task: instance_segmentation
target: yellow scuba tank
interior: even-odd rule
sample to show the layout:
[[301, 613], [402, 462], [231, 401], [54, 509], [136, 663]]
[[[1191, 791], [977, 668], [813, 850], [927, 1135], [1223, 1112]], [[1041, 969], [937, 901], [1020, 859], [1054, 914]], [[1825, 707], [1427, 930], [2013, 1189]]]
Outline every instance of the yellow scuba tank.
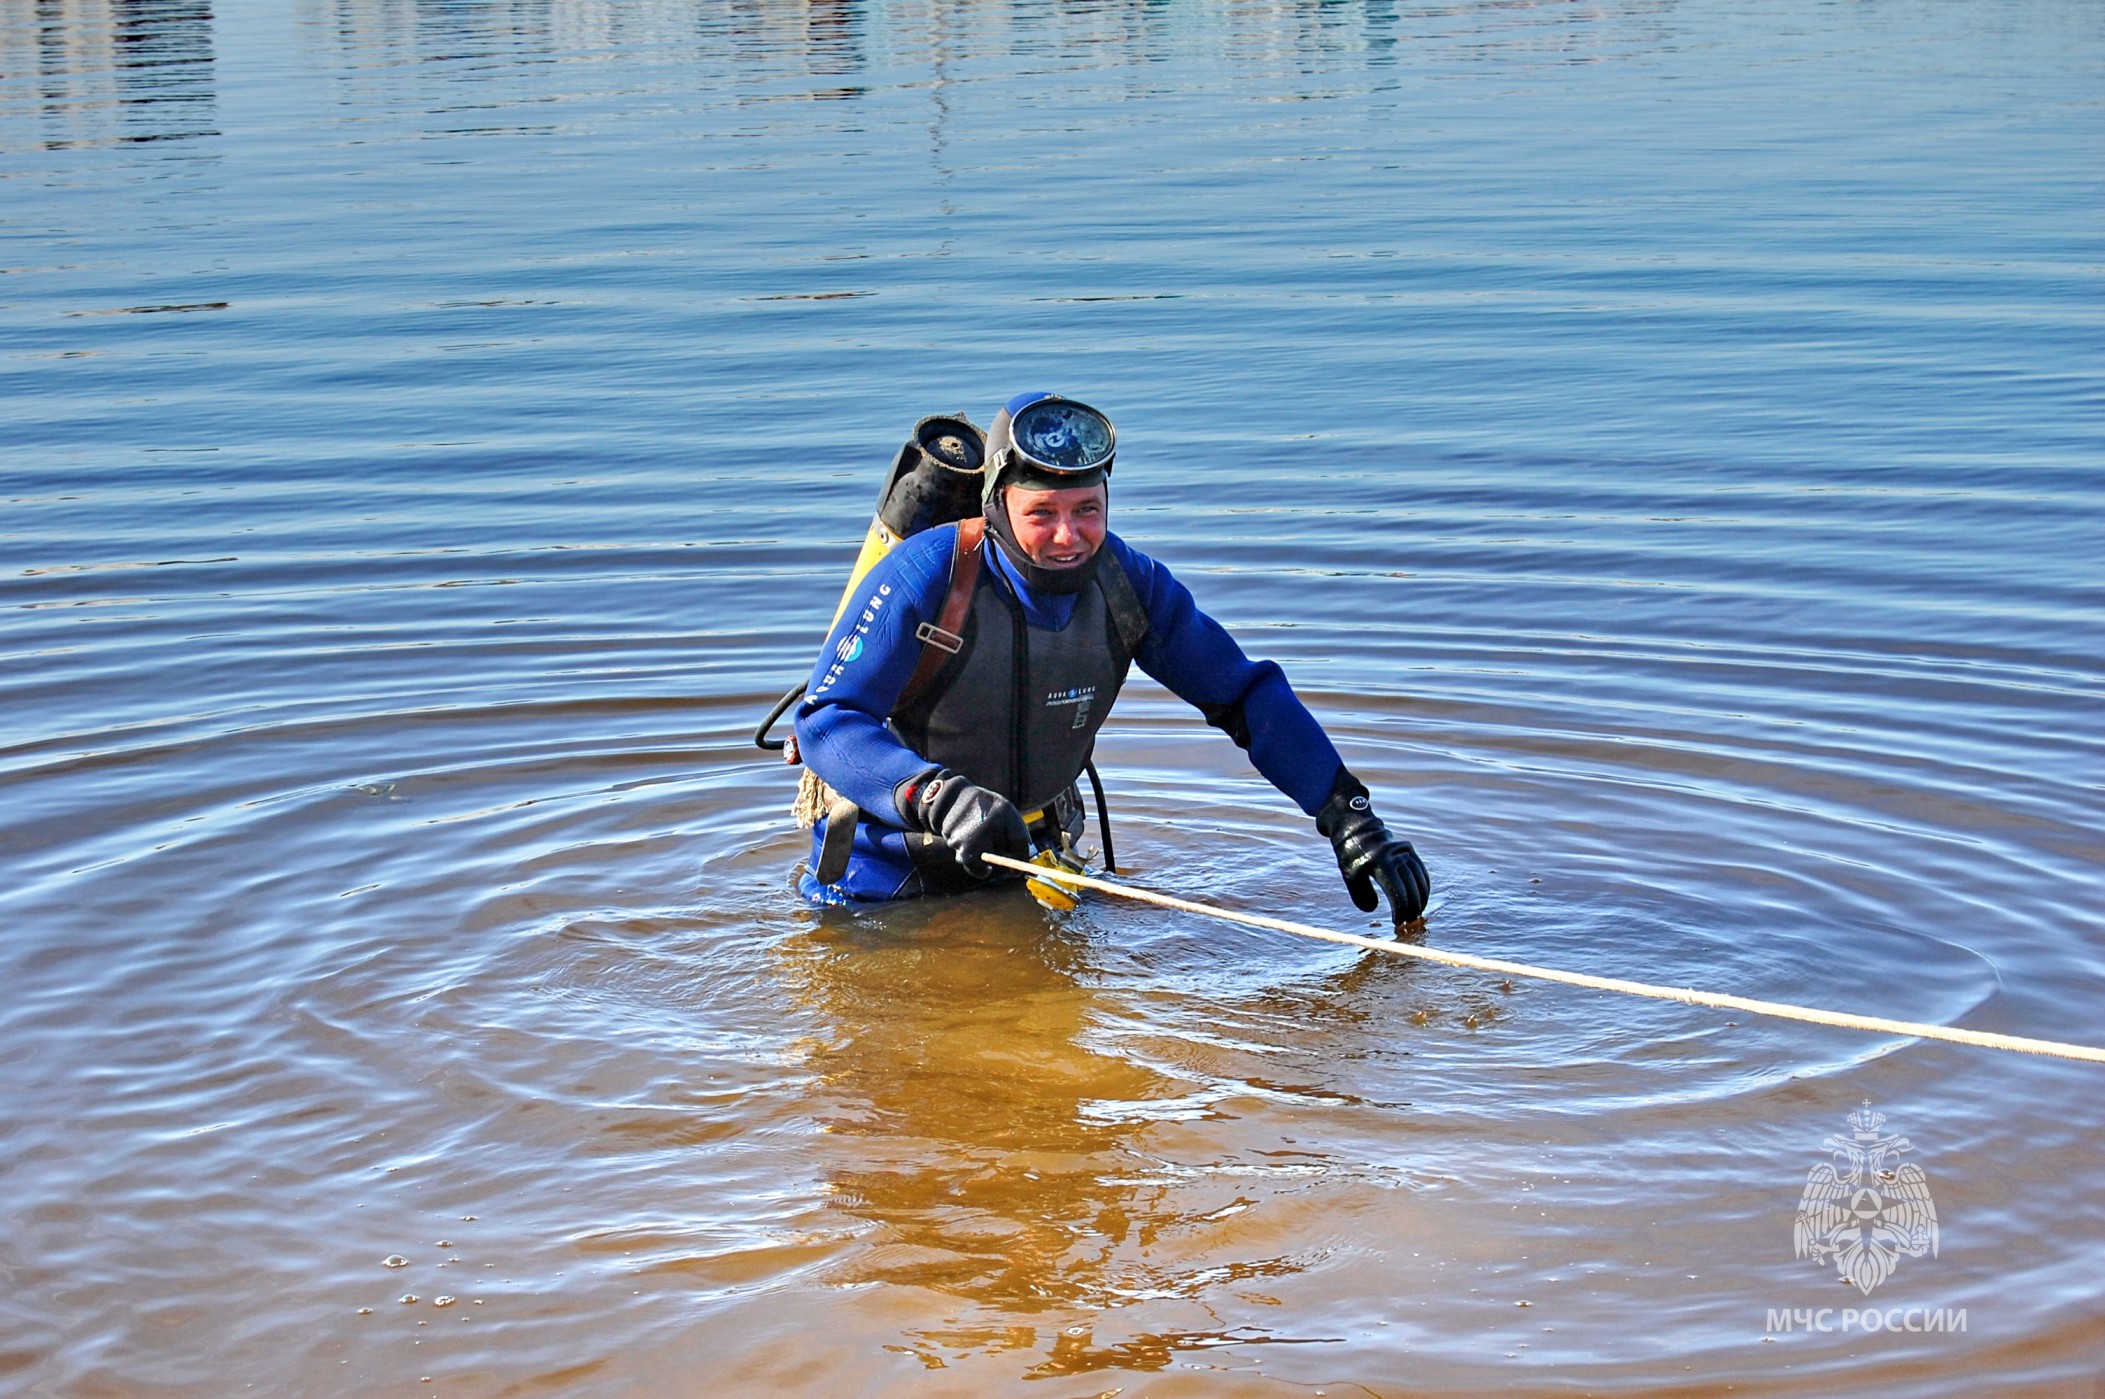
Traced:
[[[985, 432], [961, 414], [923, 416], [895, 457], [881, 490], [877, 508], [827, 630], [831, 631], [845, 613], [867, 572], [901, 541], [929, 528], [977, 516], [981, 509], [982, 470], [985, 458]], [[775, 703], [755, 733], [756, 746], [771, 751], [783, 751], [786, 740], [769, 738], [770, 729], [806, 691], [802, 681]], [[785, 760], [796, 762], [793, 749]]]

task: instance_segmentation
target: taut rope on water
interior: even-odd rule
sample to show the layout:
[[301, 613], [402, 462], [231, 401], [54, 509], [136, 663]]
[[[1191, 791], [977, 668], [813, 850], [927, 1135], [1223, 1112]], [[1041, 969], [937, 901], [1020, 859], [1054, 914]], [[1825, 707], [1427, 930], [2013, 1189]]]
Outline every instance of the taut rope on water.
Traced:
[[1048, 880], [1223, 920], [1416, 959], [1499, 974], [1829, 1026], [2093, 1062], [2105, 1063], [2105, 1048], [1831, 1011], [1776, 1002], [1566, 971], [1335, 931], [1187, 900], [1060, 869], [989, 854], [982, 857], [987, 863]]

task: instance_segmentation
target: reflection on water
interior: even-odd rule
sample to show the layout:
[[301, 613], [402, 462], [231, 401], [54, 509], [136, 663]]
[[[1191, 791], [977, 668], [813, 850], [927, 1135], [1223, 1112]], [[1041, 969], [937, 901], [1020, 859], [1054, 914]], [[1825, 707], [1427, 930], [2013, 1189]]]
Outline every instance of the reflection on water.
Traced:
[[190, 140], [217, 135], [212, 4], [207, 0], [44, 0], [36, 5], [14, 4], [0, 11], [0, 148], [11, 142], [10, 128], [34, 129], [44, 149]]
[[[1188, 1223], [1161, 1186], [1141, 1183], [1145, 1159], [1131, 1140], [1138, 1126], [1091, 1109], [1102, 1103], [1159, 1098], [1173, 1090], [1160, 1075], [1084, 1044], [1098, 1001], [1087, 944], [1047, 928], [1034, 903], [1004, 893], [883, 919], [828, 917], [822, 930], [781, 945], [784, 973], [802, 1003], [822, 1013], [832, 1035], [811, 1061], [826, 1088], [826, 1130], [853, 1142], [852, 1155], [828, 1173], [832, 1205], [883, 1230], [837, 1280], [911, 1282], [1017, 1312], [1113, 1305], [1122, 1297], [1195, 1293], [1222, 1280], [1217, 1267], [1200, 1274], [1150, 1266], [1141, 1255], [1166, 1231]], [[1295, 1270], [1285, 1258], [1232, 1265], [1231, 1277], [1255, 1277]]]
[[[1267, 1321], [1193, 1329], [1133, 1329], [1099, 1342], [1093, 1316], [1144, 1302], [1189, 1304], [1205, 1315], [1239, 1294], [1258, 1295], [1303, 1272], [1326, 1253], [1260, 1226], [1237, 1239], [1243, 1217], [1266, 1218], [1278, 1180], [1305, 1181], [1319, 1155], [1286, 1147], [1254, 1153], [1254, 1170], [1212, 1160], [1195, 1170], [1167, 1158], [1154, 1130], [1163, 1120], [1234, 1121], [1218, 1104], [1252, 1095], [1321, 1106], [1359, 1101], [1319, 1085], [1219, 1078], [1221, 1066], [1195, 1080], [1189, 1062], [1166, 1074], [1132, 1051], [1154, 1031], [1133, 1022], [1084, 927], [1053, 925], [1025, 895], [1012, 891], [852, 916], [828, 909], [815, 928], [776, 945], [777, 971], [796, 1003], [819, 1020], [805, 1065], [818, 1076], [812, 1107], [829, 1141], [820, 1151], [829, 1208], [862, 1223], [854, 1249], [825, 1274], [831, 1287], [877, 1285], [931, 1289], [969, 1307], [948, 1325], [907, 1327], [905, 1349], [938, 1369], [967, 1357], [1029, 1351], [1010, 1370], [1027, 1380], [1107, 1369], [1162, 1370], [1183, 1353], [1336, 1340]], [[1370, 953], [1295, 989], [1276, 988], [1221, 1008], [1221, 1034], [1298, 1024], [1317, 1037], [1361, 1022], [1370, 977], [1408, 975], [1392, 961]], [[1257, 1060], [1284, 1047], [1244, 1042]]]
[[[460, 74], [473, 74], [481, 63], [598, 62], [612, 55], [669, 65], [701, 59], [726, 63], [733, 79], [779, 81], [786, 66], [816, 80], [850, 77], [865, 69], [864, 6], [860, 0], [801, 0], [793, 5], [737, 0], [698, 5], [686, 0], [638, 0], [634, 3], [578, 5], [538, 0], [501, 0], [471, 5], [433, 5], [420, 0], [303, 0], [297, 13], [306, 36], [353, 67], [449, 64]], [[861, 86], [821, 85], [803, 94], [815, 98], [859, 96]]]
[[[954, 81], [999, 83], [1027, 107], [1068, 79], [1111, 76], [1131, 96], [1162, 95], [1160, 65], [1210, 58], [1307, 78], [1309, 64], [1333, 72], [1375, 75], [1417, 49], [1443, 63], [1594, 63], [1642, 56], [1672, 42], [1673, 0], [1575, 6], [1563, 0], [1489, 0], [1471, 4], [1329, 3], [1325, 0], [1238, 0], [1228, 25], [1195, 25], [1164, 5], [1009, 3], [1005, 0], [912, 0], [884, 7], [886, 49], [897, 59], [920, 52], [934, 63], [934, 90]], [[641, 0], [619, 5], [564, 5], [541, 0], [499, 0], [473, 5], [434, 5], [415, 0], [302, 0], [297, 14], [312, 40], [355, 62], [394, 65], [477, 61], [598, 61], [618, 53], [631, 62], [725, 61], [724, 78], [762, 100], [864, 97], [870, 84], [825, 82], [868, 74], [871, 24], [864, 0], [712, 0]], [[799, 91], [788, 83], [799, 75], [813, 84]], [[1326, 95], [1302, 91], [1290, 101]]]

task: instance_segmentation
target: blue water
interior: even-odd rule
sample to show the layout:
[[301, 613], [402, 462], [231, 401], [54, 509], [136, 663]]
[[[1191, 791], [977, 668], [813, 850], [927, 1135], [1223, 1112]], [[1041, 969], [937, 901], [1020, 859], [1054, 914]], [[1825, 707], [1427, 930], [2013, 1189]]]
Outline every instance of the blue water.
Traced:
[[[2094, 3], [903, 4], [0, 0], [0, 1338], [3, 1386], [34, 1394], [1812, 1394], [2088, 1394], [2105, 1374], [2096, 1068], [1779, 1023], [1397, 962], [1101, 900], [1062, 920], [1008, 893], [822, 919], [793, 899], [795, 774], [749, 744], [760, 711], [808, 667], [892, 453], [915, 418], [1051, 387], [1101, 405], [1120, 428], [1111, 527], [1173, 568], [1254, 653], [1278, 659], [1436, 879], [1435, 945], [1614, 976], [2104, 1044], [2105, 31]], [[1309, 824], [1189, 710], [1145, 681], [1128, 689], [1101, 744], [1123, 868], [1153, 888], [1363, 930]], [[1792, 1244], [1806, 1174], [1868, 1098], [1927, 1173], [1941, 1240], [1866, 1296]], [[1841, 1308], [1966, 1312], [1965, 1331], [1842, 1333]], [[1770, 1311], [1824, 1309], [1834, 1331], [1771, 1333]]]

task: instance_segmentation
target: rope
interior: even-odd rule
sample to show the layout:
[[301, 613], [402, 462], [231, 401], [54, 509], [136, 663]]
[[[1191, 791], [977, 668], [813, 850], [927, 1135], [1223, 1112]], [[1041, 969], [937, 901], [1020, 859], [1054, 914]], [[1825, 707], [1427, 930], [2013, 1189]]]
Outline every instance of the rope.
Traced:
[[1025, 863], [989, 853], [984, 862], [1049, 880], [1218, 919], [1430, 962], [1593, 989], [1835, 1027], [2101, 1063], [2105, 1063], [2105, 1048], [1831, 1011], [1776, 1002], [1553, 969], [1340, 932], [1191, 901], [1056, 868]]

